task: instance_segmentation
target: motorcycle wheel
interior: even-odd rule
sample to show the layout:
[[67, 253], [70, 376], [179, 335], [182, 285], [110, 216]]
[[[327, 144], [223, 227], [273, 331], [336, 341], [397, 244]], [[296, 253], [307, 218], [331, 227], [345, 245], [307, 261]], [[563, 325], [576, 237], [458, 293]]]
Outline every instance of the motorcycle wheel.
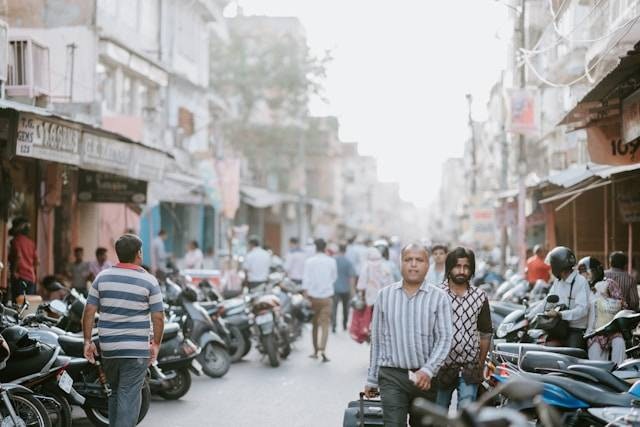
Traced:
[[280, 364], [279, 355], [277, 345], [275, 338], [275, 335], [272, 333], [262, 337], [262, 344], [267, 355], [269, 359], [270, 365], [273, 367], [278, 367]]
[[56, 389], [52, 388], [47, 389], [44, 394], [48, 397], [55, 399], [59, 406], [58, 418], [55, 424], [51, 423], [53, 427], [72, 427], [72, 409], [64, 394]]
[[247, 352], [245, 346], [247, 345], [242, 332], [238, 327], [234, 326], [229, 326], [229, 332], [231, 344], [230, 348], [232, 353], [230, 355], [232, 363], [239, 361]]
[[[84, 411], [91, 423], [98, 427], [109, 427], [108, 411], [93, 407], [85, 406]], [[138, 424], [143, 420], [149, 410], [151, 399], [151, 391], [148, 383], [145, 379], [145, 382], [141, 392], [141, 405], [138, 420]]]
[[285, 359], [290, 355], [291, 351], [291, 341], [290, 341], [288, 329], [286, 330], [281, 332], [280, 336], [281, 334], [279, 345], [279, 354], [282, 359]]
[[243, 338], [245, 343], [245, 347], [244, 354], [241, 356], [243, 357], [247, 355], [250, 351], [252, 347], [252, 343], [251, 336], [250, 334], [245, 332], [243, 335]]
[[[52, 427], [51, 421], [48, 415], [47, 409], [44, 406], [38, 399], [31, 395], [27, 394], [11, 394], [10, 392], [9, 397], [10, 401], [18, 417], [26, 426], [43, 427]], [[0, 414], [2, 418], [10, 420], [8, 411], [4, 403], [0, 407]], [[12, 421], [10, 425], [13, 425]]]
[[158, 392], [160, 396], [167, 400], [175, 400], [179, 399], [185, 395], [189, 390], [191, 386], [192, 380], [190, 372], [186, 369], [181, 369], [174, 371], [176, 375], [171, 381], [171, 389], [164, 389]]
[[214, 342], [209, 342], [204, 347], [198, 356], [198, 360], [201, 364], [205, 374], [213, 378], [218, 378], [224, 376], [230, 368], [231, 360], [229, 353], [222, 345]]

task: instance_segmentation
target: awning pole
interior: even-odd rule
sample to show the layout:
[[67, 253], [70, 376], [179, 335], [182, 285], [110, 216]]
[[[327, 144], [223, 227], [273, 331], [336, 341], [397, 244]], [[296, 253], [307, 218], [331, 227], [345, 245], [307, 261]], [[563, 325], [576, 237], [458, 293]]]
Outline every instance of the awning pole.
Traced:
[[578, 256], [578, 252], [577, 233], [576, 210], [576, 204], [575, 199], [572, 203], [572, 210], [573, 232], [573, 250], [577, 257]]
[[[612, 246], [611, 250], [617, 250], [616, 231], [616, 226], [617, 220], [616, 209], [617, 205], [616, 200], [616, 187], [615, 182], [612, 185], [612, 227]], [[606, 254], [607, 258], [610, 254]]]
[[633, 247], [633, 225], [632, 223], [628, 223], [628, 273], [630, 274], [632, 273]]
[[603, 261], [606, 268], [608, 268], [608, 251], [609, 253], [608, 246], [608, 186], [605, 186], [604, 189], [604, 250]]

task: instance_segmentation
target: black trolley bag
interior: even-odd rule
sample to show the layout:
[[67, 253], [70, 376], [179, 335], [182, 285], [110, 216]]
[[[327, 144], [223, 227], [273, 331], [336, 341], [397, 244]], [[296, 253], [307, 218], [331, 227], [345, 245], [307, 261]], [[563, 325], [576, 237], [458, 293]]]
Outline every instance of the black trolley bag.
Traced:
[[347, 409], [345, 410], [343, 422], [343, 427], [357, 427], [380, 426], [384, 425], [383, 419], [382, 402], [378, 399], [365, 399], [363, 392], [360, 391], [359, 400], [349, 402]]

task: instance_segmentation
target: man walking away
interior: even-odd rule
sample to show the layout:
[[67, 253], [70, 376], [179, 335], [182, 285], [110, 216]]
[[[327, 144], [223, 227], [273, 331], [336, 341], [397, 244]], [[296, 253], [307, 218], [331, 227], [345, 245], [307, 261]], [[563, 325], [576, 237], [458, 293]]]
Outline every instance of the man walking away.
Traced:
[[11, 296], [14, 302], [22, 299], [22, 294], [31, 295], [35, 295], [37, 292], [36, 285], [38, 260], [35, 242], [29, 237], [30, 228], [30, 224], [26, 218], [22, 217], [17, 217], [12, 222], [12, 227], [9, 233], [13, 236], [10, 244], [8, 260], [10, 265], [11, 287]]
[[347, 330], [349, 311], [349, 304], [352, 293], [355, 287], [356, 272], [350, 260], [345, 256], [346, 248], [346, 244], [340, 244], [337, 255], [335, 257], [337, 268], [337, 277], [334, 286], [334, 291], [332, 313], [331, 320], [332, 332], [336, 333], [337, 313], [338, 304], [342, 303], [343, 321], [343, 329]]
[[[574, 253], [568, 248], [560, 246], [549, 252], [547, 259], [551, 267], [551, 271], [556, 278], [549, 290], [549, 295], [556, 295], [560, 298], [558, 304], [564, 304], [568, 309], [559, 312], [555, 310], [547, 310], [545, 314], [551, 317], [559, 317], [569, 322], [569, 333], [564, 346], [585, 349], [583, 336], [587, 327], [590, 296], [590, 291], [588, 281], [574, 269], [577, 263]], [[546, 304], [540, 304], [530, 312], [533, 315], [540, 311], [547, 309]]]
[[527, 260], [527, 280], [532, 288], [538, 280], [542, 280], [546, 283], [549, 283], [551, 267], [545, 262], [546, 251], [542, 245], [536, 245], [533, 250], [535, 254]]
[[158, 270], [164, 273], [167, 271], [169, 259], [169, 254], [166, 250], [165, 241], [168, 237], [167, 230], [161, 229], [153, 240], [151, 246], [151, 265], [153, 272], [157, 274]]
[[628, 266], [628, 257], [622, 252], [616, 251], [610, 254], [609, 261], [611, 268], [605, 271], [605, 277], [614, 281], [620, 285], [623, 295], [623, 299], [629, 310], [638, 311], [639, 307], [639, 296], [636, 282], [631, 275], [628, 274], [626, 270]]
[[[334, 283], [337, 278], [337, 267], [336, 260], [325, 254], [326, 242], [322, 239], [315, 240], [316, 254], [305, 261], [304, 273], [302, 286], [305, 296], [309, 297], [314, 313], [312, 324], [312, 339], [314, 352], [310, 357], [317, 358], [319, 353], [323, 362], [328, 362], [329, 360], [325, 353], [326, 349], [332, 306], [332, 299], [334, 292]], [[319, 331], [321, 335], [319, 340], [318, 337]]]
[[243, 267], [245, 271], [247, 284], [250, 290], [267, 282], [270, 271], [271, 263], [271, 254], [260, 246], [260, 241], [257, 236], [251, 236], [249, 240], [249, 250], [245, 257]]
[[307, 256], [300, 246], [298, 238], [293, 237], [289, 239], [290, 248], [285, 260], [284, 268], [289, 278], [298, 285], [301, 286], [304, 272], [304, 264]]
[[[453, 330], [451, 316], [451, 305], [449, 299], [444, 291], [426, 282], [425, 277], [429, 268], [429, 252], [424, 246], [417, 244], [410, 244], [401, 251], [403, 280], [382, 289], [374, 306], [371, 339], [370, 362], [365, 390], [366, 397], [373, 397], [379, 388], [383, 407], [384, 425], [388, 427], [406, 426], [409, 412], [414, 398], [421, 397], [435, 402], [436, 393], [432, 385], [432, 380], [447, 356], [451, 346]], [[419, 419], [411, 414], [410, 426], [422, 426]]]
[[437, 403], [448, 410], [450, 405], [453, 391], [457, 389], [458, 403], [458, 410], [476, 399], [478, 386], [483, 381], [483, 374], [484, 362], [490, 347], [492, 332], [492, 327], [489, 303], [485, 292], [481, 289], [470, 285], [470, 281], [475, 273], [475, 253], [469, 249], [458, 247], [448, 254], [446, 258], [445, 267], [447, 282], [440, 285], [446, 292], [451, 302], [454, 334], [451, 350], [441, 368], [437, 378], [438, 387], [437, 398]]
[[429, 269], [426, 279], [428, 283], [438, 286], [442, 285], [446, 281], [445, 272], [445, 261], [447, 256], [448, 248], [444, 245], [437, 244], [432, 247], [432, 255], [434, 263]]
[[[104, 369], [112, 391], [108, 404], [109, 420], [110, 427], [132, 427], [137, 424], [141, 403], [141, 393], [148, 366], [155, 361], [162, 339], [164, 320], [162, 297], [157, 280], [140, 266], [142, 262], [142, 241], [135, 235], [125, 234], [116, 241], [115, 248], [120, 263], [99, 273], [91, 286], [83, 316], [84, 356], [93, 364], [98, 351], [91, 339], [96, 311], [101, 313], [98, 324], [100, 348]], [[153, 324], [153, 338], [150, 343], [150, 317]]]

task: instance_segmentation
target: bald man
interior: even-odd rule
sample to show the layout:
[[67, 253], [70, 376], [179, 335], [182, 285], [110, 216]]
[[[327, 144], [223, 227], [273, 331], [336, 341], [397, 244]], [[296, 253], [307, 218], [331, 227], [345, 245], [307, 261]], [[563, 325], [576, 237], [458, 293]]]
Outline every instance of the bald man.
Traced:
[[[429, 268], [429, 252], [423, 245], [411, 244], [402, 249], [401, 256], [402, 280], [384, 288], [379, 292], [374, 308], [371, 330], [371, 344], [370, 363], [365, 390], [366, 396], [371, 397], [380, 389], [385, 426], [406, 426], [406, 420], [414, 398], [422, 397], [435, 402], [436, 392], [431, 386], [431, 381], [444, 361], [451, 347], [453, 331], [450, 301], [444, 290], [427, 283], [425, 279]], [[411, 414], [410, 425], [415, 426], [421, 425], [419, 418]]]

